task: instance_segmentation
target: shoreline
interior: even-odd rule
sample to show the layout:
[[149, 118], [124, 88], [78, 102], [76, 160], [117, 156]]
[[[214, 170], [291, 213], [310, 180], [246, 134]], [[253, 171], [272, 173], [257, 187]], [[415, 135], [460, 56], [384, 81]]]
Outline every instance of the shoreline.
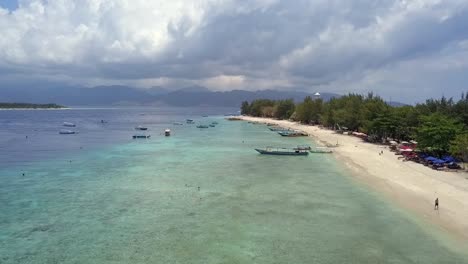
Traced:
[[[426, 224], [439, 229], [451, 235], [460, 242], [468, 243], [468, 172], [455, 172], [437, 171], [414, 162], [398, 160], [398, 156], [389, 150], [388, 146], [368, 143], [356, 137], [338, 134], [333, 131], [313, 126], [305, 125], [289, 121], [245, 116], [238, 117], [245, 121], [255, 121], [261, 123], [271, 123], [290, 128], [307, 132], [316, 143], [324, 146], [328, 144], [332, 145], [339, 144], [333, 151], [334, 157], [350, 170], [351, 177], [383, 195], [390, 201], [414, 214]], [[440, 199], [440, 211], [433, 210], [433, 204], [436, 197]], [[383, 150], [383, 155], [377, 154]]]

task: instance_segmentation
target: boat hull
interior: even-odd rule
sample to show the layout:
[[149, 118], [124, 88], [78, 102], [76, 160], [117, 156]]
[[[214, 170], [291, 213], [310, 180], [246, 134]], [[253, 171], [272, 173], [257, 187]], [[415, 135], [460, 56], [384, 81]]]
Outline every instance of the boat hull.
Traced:
[[290, 156], [307, 156], [309, 153], [305, 151], [277, 151], [275, 150], [271, 151], [260, 149], [254, 149], [261, 154], [267, 155], [271, 155]]

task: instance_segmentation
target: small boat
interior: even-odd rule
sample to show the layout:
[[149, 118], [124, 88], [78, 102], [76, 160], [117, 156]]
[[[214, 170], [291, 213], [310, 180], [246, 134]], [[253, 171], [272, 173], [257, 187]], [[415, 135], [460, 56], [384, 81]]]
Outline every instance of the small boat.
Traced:
[[300, 156], [306, 156], [310, 153], [308, 151], [304, 150], [295, 149], [281, 148], [269, 147], [267, 147], [263, 149], [254, 149], [261, 154], [270, 155], [281, 155]]
[[215, 127], [217, 125], [213, 124], [209, 124], [209, 127]]
[[217, 125], [219, 123], [217, 121], [213, 121], [211, 124]]
[[183, 123], [179, 122], [174, 122], [173, 125], [183, 125]]
[[330, 149], [321, 147], [317, 147], [313, 149], [308, 150], [312, 153], [326, 154], [334, 152]]
[[209, 126], [205, 125], [198, 125], [195, 127], [200, 128], [209, 128]]
[[288, 137], [292, 137], [307, 136], [307, 134], [303, 132], [297, 131], [278, 131], [278, 134], [282, 135], [280, 136]]
[[73, 123], [69, 122], [63, 122], [63, 126], [68, 127], [75, 127], [77, 126]]
[[136, 128], [135, 126], [135, 130], [138, 130], [145, 131], [149, 129], [146, 127], [141, 126], [137, 126]]
[[269, 130], [272, 131], [276, 132], [281, 131], [290, 131], [290, 130], [289, 128], [277, 127], [269, 127]]
[[150, 138], [150, 135], [147, 135], [139, 134], [137, 135], [133, 135], [132, 138], [135, 139], [146, 139]]
[[103, 120], [101, 120], [102, 125], [103, 124], [108, 123], [107, 121]]
[[227, 119], [227, 120], [232, 121], [241, 121], [242, 119], [238, 117], [230, 117], [228, 118]]
[[306, 151], [311, 150], [311, 147], [309, 145], [299, 145], [295, 148], [293, 149], [302, 150], [308, 150]]
[[189, 124], [193, 124], [194, 122], [194, 120], [192, 119], [186, 119], [186, 123]]
[[171, 130], [170, 129], [166, 129], [164, 132], [165, 136], [170, 136], [171, 132]]
[[62, 129], [62, 130], [59, 131], [59, 134], [77, 134], [77, 132], [75, 131]]

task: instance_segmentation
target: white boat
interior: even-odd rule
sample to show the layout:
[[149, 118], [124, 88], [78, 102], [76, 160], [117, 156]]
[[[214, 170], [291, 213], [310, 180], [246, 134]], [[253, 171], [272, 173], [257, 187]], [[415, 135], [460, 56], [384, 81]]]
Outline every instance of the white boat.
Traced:
[[171, 132], [171, 130], [169, 129], [167, 129], [164, 131], [165, 135], [166, 136], [170, 136]]
[[144, 127], [140, 125], [136, 127], [135, 126], [135, 130], [141, 130], [144, 131], [149, 129], [146, 127]]
[[63, 126], [68, 127], [75, 127], [77, 126], [73, 123], [69, 122], [63, 122]]
[[77, 132], [75, 131], [63, 129], [59, 131], [59, 134], [77, 134]]

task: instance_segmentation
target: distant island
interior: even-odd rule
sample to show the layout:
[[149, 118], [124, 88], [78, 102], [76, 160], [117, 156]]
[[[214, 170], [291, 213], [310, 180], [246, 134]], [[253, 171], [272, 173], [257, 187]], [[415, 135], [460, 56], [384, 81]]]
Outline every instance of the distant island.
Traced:
[[65, 108], [64, 106], [56, 104], [42, 104], [22, 103], [4, 103], [0, 102], [0, 109], [58, 109]]

